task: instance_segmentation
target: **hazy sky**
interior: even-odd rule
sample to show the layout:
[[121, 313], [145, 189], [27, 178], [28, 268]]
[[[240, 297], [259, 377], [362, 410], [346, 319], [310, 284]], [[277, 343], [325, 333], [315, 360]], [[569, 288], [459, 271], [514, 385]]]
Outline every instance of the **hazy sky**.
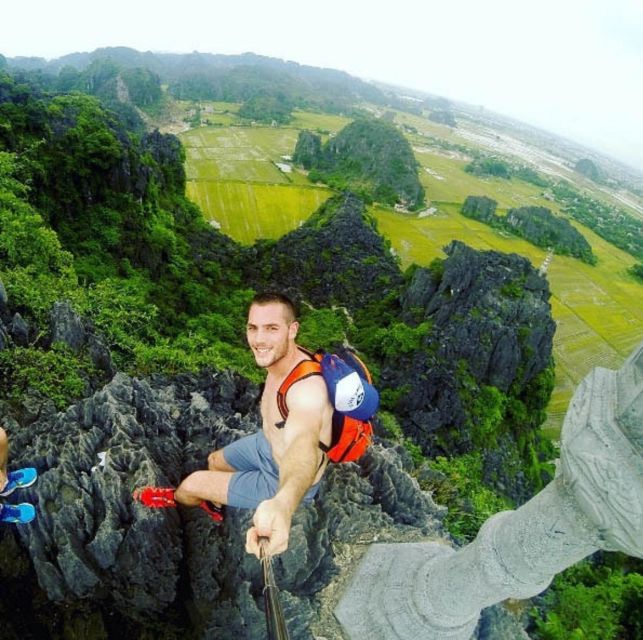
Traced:
[[344, 70], [354, 75], [412, 87], [485, 107], [561, 134], [623, 160], [643, 171], [643, 0], [427, 0], [319, 0], [315, 2], [288, 0], [177, 0], [108, 0], [4, 0], [0, 6], [0, 52], [8, 57], [34, 55], [49, 58], [106, 46], [127, 46], [143, 51], [234, 53], [253, 52], [307, 64]]

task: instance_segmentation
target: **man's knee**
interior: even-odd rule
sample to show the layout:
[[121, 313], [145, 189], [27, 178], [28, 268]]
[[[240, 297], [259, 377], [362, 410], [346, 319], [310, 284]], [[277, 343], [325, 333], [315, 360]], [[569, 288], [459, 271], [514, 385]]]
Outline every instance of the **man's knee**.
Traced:
[[0, 448], [3, 447], [7, 447], [8, 445], [8, 437], [6, 432], [1, 426], [0, 428]]
[[204, 498], [203, 493], [203, 474], [208, 473], [203, 471], [197, 471], [184, 478], [175, 491], [175, 499], [180, 503], [190, 505], [196, 505]]
[[223, 453], [223, 449], [219, 449], [210, 453], [208, 457], [208, 469], [211, 471], [230, 471], [231, 467], [226, 461]]
[[177, 488], [175, 492], [176, 497], [182, 496], [185, 497], [190, 496], [190, 497], [194, 496], [198, 489], [200, 484], [197, 479], [200, 472], [194, 472], [183, 479]]

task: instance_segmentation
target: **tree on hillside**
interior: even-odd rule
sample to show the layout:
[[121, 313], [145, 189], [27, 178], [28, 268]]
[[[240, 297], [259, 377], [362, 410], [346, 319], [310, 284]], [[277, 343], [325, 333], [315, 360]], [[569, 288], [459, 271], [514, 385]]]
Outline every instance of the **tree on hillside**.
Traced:
[[213, 79], [212, 74], [205, 73], [186, 73], [172, 83], [169, 88], [169, 93], [175, 98], [179, 100], [191, 100], [195, 101], [204, 100], [216, 100], [221, 98], [219, 89]]
[[82, 72], [70, 65], [66, 65], [59, 72], [57, 80], [57, 87], [60, 92], [70, 92], [79, 89], [82, 85]]
[[119, 68], [117, 64], [109, 59], [99, 59], [94, 61], [82, 75], [82, 90], [90, 94], [101, 97], [107, 94], [111, 91], [111, 86], [119, 72]]
[[643, 283], [643, 263], [637, 263], [628, 269], [629, 274], [630, 273], [641, 282]]

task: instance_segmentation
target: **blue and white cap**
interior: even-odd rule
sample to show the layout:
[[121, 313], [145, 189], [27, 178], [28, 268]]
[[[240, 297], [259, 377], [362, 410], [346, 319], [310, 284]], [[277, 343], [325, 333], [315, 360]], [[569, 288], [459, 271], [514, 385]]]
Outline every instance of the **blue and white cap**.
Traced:
[[340, 358], [332, 354], [326, 354], [321, 362], [322, 373], [328, 388], [330, 398], [335, 409], [351, 417], [361, 420], [368, 420], [375, 414], [379, 406], [379, 395], [376, 389], [355, 370], [349, 366]]

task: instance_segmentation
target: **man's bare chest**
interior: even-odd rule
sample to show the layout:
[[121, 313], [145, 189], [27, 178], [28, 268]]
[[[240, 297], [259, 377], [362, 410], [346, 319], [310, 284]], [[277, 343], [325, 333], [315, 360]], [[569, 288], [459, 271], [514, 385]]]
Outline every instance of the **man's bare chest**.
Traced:
[[277, 400], [277, 385], [266, 382], [263, 392], [260, 404], [260, 410], [264, 435], [270, 444], [273, 456], [278, 465], [285, 449], [285, 439], [284, 430], [285, 422], [279, 410]]
[[273, 384], [266, 383], [263, 390], [260, 405], [260, 409], [264, 430], [268, 427], [279, 429], [283, 428], [284, 424], [284, 419], [280, 413], [277, 401], [277, 387]]

